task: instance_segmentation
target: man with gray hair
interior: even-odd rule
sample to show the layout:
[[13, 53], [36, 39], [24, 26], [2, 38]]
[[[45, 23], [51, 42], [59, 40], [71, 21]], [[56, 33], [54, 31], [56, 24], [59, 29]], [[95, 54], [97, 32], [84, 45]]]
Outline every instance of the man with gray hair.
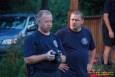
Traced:
[[37, 17], [36, 21], [38, 25], [38, 27], [37, 31], [36, 31], [25, 39], [24, 48], [24, 59], [27, 64], [30, 67], [29, 74], [30, 72], [29, 77], [60, 77], [60, 75], [58, 71], [57, 72], [58, 68], [58, 67], [61, 62], [65, 62], [66, 58], [63, 54], [62, 56], [64, 50], [59, 39], [53, 34], [50, 31], [52, 27], [52, 22], [53, 18], [51, 12], [47, 10], [40, 10], [38, 14], [37, 13]]

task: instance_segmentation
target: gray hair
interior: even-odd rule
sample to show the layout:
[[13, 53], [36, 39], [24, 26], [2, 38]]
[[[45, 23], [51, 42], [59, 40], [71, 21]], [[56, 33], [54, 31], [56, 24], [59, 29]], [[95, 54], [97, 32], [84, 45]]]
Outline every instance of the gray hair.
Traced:
[[43, 15], [52, 15], [52, 13], [48, 10], [40, 10], [37, 14], [36, 21], [37, 25], [40, 19]]

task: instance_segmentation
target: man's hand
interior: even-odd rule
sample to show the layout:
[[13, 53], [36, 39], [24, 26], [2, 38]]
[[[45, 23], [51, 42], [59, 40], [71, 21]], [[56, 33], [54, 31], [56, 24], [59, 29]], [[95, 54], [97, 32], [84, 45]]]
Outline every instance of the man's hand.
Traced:
[[93, 65], [92, 64], [88, 64], [87, 67], [88, 74], [89, 73], [95, 72], [94, 68], [93, 70]]
[[67, 64], [61, 63], [58, 68], [60, 70], [64, 72], [68, 70], [69, 70], [69, 66]]
[[112, 40], [115, 36], [114, 35], [114, 32], [111, 30], [109, 30], [109, 36]]
[[50, 61], [51, 61], [55, 60], [55, 56], [56, 52], [52, 50], [49, 50], [45, 55], [47, 60]]

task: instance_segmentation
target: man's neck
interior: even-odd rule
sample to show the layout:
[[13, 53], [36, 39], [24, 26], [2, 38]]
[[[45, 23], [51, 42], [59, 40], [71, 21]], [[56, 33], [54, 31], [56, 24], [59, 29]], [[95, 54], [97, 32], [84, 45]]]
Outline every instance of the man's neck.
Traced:
[[50, 35], [50, 32], [46, 32], [40, 29], [38, 29], [38, 31], [47, 36]]
[[75, 32], [80, 32], [81, 31], [81, 27], [77, 29], [70, 29]]

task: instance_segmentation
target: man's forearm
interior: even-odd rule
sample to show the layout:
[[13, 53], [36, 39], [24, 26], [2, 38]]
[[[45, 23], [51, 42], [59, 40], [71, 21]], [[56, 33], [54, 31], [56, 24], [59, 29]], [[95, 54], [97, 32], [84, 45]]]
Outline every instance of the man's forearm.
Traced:
[[45, 54], [41, 54], [43, 55], [34, 55], [29, 57], [25, 57], [24, 60], [26, 63], [31, 64], [38, 63], [44, 60], [46, 60], [46, 58]]
[[105, 13], [103, 18], [104, 20], [104, 22], [106, 26], [109, 31], [112, 30], [110, 24], [109, 18], [109, 14], [107, 13]]
[[94, 60], [96, 56], [96, 48], [91, 51], [91, 55], [90, 59], [89, 64], [93, 64]]

